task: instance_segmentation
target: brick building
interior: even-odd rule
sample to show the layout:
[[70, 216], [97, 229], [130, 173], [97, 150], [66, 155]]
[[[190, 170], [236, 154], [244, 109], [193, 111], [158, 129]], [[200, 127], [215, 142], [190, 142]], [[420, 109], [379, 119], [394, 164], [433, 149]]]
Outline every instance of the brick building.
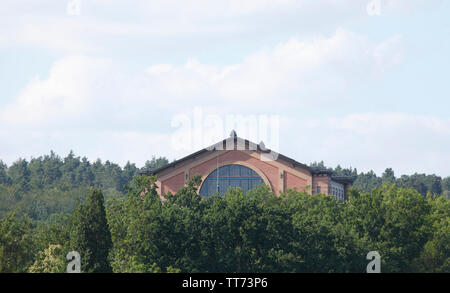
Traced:
[[221, 196], [231, 187], [239, 187], [245, 192], [261, 184], [267, 184], [276, 195], [289, 189], [304, 190], [309, 193], [320, 193], [332, 195], [337, 199], [343, 200], [347, 199], [347, 191], [356, 178], [345, 176], [334, 176], [331, 171], [317, 168], [313, 168], [265, 148], [263, 143], [257, 144], [238, 137], [233, 130], [230, 137], [190, 155], [157, 169], [143, 172], [148, 175], [157, 174], [158, 193], [162, 195], [168, 192], [175, 193], [190, 178], [198, 173], [202, 179], [202, 183], [199, 189], [199, 195], [208, 196], [218, 192]]

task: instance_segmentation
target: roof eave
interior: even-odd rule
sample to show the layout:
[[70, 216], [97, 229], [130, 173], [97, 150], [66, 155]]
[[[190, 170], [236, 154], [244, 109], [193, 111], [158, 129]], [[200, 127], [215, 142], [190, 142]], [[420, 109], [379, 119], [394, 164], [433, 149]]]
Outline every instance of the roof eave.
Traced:
[[[227, 143], [227, 139], [223, 139], [223, 140], [209, 147], [196, 152], [182, 158], [166, 165], [162, 167], [152, 170], [145, 170], [138, 172], [142, 175], [154, 175], [159, 173], [165, 170], [171, 168], [175, 168], [179, 164], [200, 155], [208, 151], [212, 151], [221, 150], [216, 147], [221, 144], [223, 146]], [[277, 159], [280, 158], [290, 163], [295, 167], [301, 167], [313, 173], [314, 172], [312, 168], [306, 165], [288, 157], [281, 154], [277, 153]], [[239, 139], [245, 142], [245, 148], [251, 144], [256, 146], [256, 150], [265, 153], [271, 153], [272, 150], [261, 147], [260, 144], [256, 144], [246, 139], [239, 138], [241, 137], [233, 136], [235, 144]]]

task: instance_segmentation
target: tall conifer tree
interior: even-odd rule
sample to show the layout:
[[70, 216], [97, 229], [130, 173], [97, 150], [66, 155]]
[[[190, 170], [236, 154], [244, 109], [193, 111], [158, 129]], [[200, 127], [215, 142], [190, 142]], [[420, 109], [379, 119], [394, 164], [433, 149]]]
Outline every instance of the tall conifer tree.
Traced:
[[111, 235], [107, 221], [104, 205], [104, 198], [102, 192], [97, 189], [92, 189], [88, 195], [87, 200], [85, 205], [79, 205], [73, 216], [71, 239], [73, 249], [81, 254], [81, 268], [83, 272], [111, 272], [112, 270], [108, 259], [108, 255], [112, 245]]

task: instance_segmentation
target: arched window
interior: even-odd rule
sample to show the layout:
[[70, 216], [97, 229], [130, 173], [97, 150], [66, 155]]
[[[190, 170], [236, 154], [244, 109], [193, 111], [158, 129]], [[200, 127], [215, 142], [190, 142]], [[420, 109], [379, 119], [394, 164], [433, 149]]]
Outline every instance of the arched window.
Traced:
[[200, 196], [209, 196], [214, 194], [218, 192], [219, 195], [224, 195], [230, 187], [240, 187], [245, 194], [249, 190], [250, 190], [259, 185], [264, 184], [263, 180], [256, 172], [249, 168], [244, 166], [235, 164], [231, 164], [220, 167], [209, 174], [205, 180], [200, 190]]

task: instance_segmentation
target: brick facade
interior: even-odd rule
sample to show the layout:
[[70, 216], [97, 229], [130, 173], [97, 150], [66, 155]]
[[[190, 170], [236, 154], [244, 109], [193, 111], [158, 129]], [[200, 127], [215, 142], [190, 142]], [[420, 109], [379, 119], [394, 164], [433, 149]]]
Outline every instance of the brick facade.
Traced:
[[[295, 189], [298, 191], [305, 191], [311, 194], [317, 192], [317, 187], [320, 186], [320, 193], [325, 194], [330, 194], [332, 175], [329, 171], [320, 172], [286, 157], [280, 154], [276, 160], [270, 161], [264, 161], [261, 157], [262, 153], [260, 149], [252, 150], [247, 149], [239, 150], [235, 147], [233, 150], [203, 150], [193, 154], [160, 169], [155, 172], [158, 178], [156, 183], [158, 187], [158, 193], [162, 196], [168, 192], [174, 193], [183, 186], [188, 179], [196, 174], [200, 174], [202, 181], [212, 172], [219, 167], [231, 164], [236, 164], [245, 166], [256, 172], [271, 189], [277, 195], [289, 189]], [[345, 191], [347, 191], [350, 184], [345, 184]]]

